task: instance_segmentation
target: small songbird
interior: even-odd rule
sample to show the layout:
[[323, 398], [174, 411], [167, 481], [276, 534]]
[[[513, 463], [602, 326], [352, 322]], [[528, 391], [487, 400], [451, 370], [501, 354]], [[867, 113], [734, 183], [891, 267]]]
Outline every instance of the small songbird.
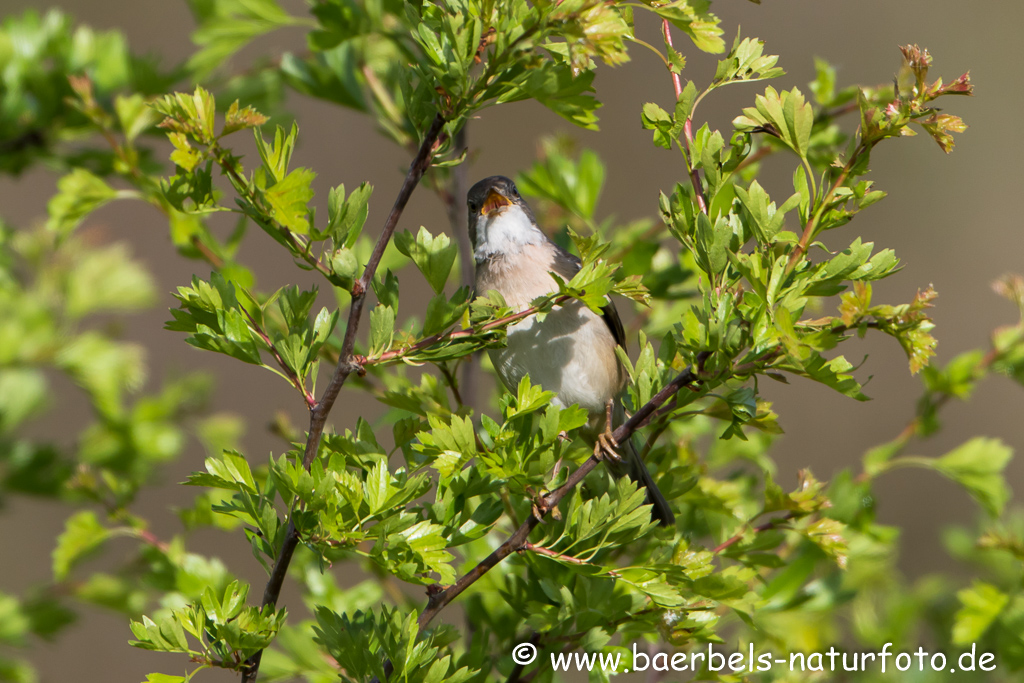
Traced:
[[[598, 434], [595, 454], [606, 458], [616, 477], [625, 474], [646, 488], [653, 518], [665, 525], [674, 525], [674, 514], [629, 439], [621, 445], [624, 453], [618, 456], [610, 436], [611, 429], [624, 421], [625, 413], [620, 398], [627, 376], [614, 350], [617, 345], [625, 346], [625, 332], [613, 303], [609, 300], [599, 316], [580, 301], [571, 301], [550, 311], [542, 322], [532, 315], [507, 327], [507, 346], [488, 352], [503, 384], [513, 392], [526, 373], [534, 383], [556, 393], [556, 401], [564, 407], [576, 403], [590, 413], [590, 433]], [[468, 192], [469, 228], [476, 265], [475, 289], [479, 295], [495, 289], [515, 311], [526, 310], [534, 299], [558, 291], [552, 272], [568, 282], [581, 268], [580, 260], [551, 241], [537, 226], [533, 212], [519, 194], [513, 181], [503, 176], [491, 176], [476, 183]]]

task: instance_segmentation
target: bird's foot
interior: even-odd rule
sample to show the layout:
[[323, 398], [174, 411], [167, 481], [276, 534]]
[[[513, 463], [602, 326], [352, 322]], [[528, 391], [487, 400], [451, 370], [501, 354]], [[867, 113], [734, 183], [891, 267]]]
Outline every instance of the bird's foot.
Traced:
[[594, 457], [599, 460], [607, 459], [617, 462], [623, 460], [617, 451], [618, 443], [612, 438], [610, 432], [606, 432], [599, 435], [594, 450]]
[[606, 456], [611, 461], [619, 462], [623, 459], [617, 450], [619, 444], [613, 437], [611, 428], [612, 420], [612, 409], [613, 403], [610, 399], [606, 404], [606, 419], [604, 431], [598, 435], [594, 450], [594, 457], [599, 460], [603, 460]]

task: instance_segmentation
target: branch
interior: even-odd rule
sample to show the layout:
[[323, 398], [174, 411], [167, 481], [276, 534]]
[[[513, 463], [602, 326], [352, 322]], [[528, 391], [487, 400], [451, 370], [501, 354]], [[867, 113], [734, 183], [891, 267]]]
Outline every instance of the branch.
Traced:
[[622, 576], [616, 570], [600, 566], [577, 557], [563, 554], [546, 547], [527, 542], [522, 549], [548, 557], [557, 561], [563, 562], [580, 566], [589, 566], [604, 571], [606, 576], [617, 577]]
[[[684, 143], [686, 150], [688, 172], [699, 208], [704, 214], [708, 214], [708, 207], [699, 174], [694, 166], [691, 152], [692, 140], [692, 117], [688, 116], [684, 124]], [[667, 45], [670, 49], [674, 50], [668, 19], [663, 19], [662, 24], [663, 35]], [[670, 70], [673, 81], [674, 90], [677, 102], [681, 96], [682, 92], [681, 78], [678, 74]]]
[[[303, 463], [307, 471], [317, 455], [326, 420], [346, 379], [354, 371], [358, 371], [360, 366], [353, 362], [352, 354], [367, 290], [407, 203], [431, 161], [445, 121], [440, 114], [435, 117], [412, 163], [371, 256], [360, 279], [354, 284], [346, 332], [333, 377], [319, 401], [310, 406], [310, 425], [304, 451]], [[294, 514], [290, 514], [287, 532], [264, 592], [262, 607], [276, 606], [289, 565], [299, 540], [294, 521]], [[249, 658], [243, 672], [242, 683], [251, 683], [256, 680], [262, 656], [262, 649]]]
[[[571, 474], [561, 487], [541, 497], [533, 507], [533, 512], [506, 541], [471, 570], [445, 589], [430, 593], [426, 607], [418, 619], [418, 630], [422, 631], [446, 606], [508, 556], [526, 548], [529, 533], [602, 461], [595, 456], [591, 456]], [[617, 443], [623, 443], [659, 408], [683, 388], [702, 381], [692, 366], [688, 366], [612, 433], [612, 439]], [[395, 669], [389, 659], [384, 666], [385, 681]], [[697, 357], [697, 367], [701, 367], [710, 353], [702, 351]], [[380, 683], [375, 677], [372, 683]]]
[[310, 391], [306, 389], [303, 379], [286, 363], [278, 350], [269, 336], [262, 328], [251, 314], [243, 307], [242, 309], [252, 328], [268, 347], [271, 354], [288, 379], [302, 395], [307, 406], [307, 410], [313, 408], [316, 404], [315, 398]]
[[863, 141], [856, 149], [842, 169], [837, 178], [830, 188], [818, 209], [808, 220], [797, 247], [792, 253], [787, 264], [787, 272], [792, 270], [806, 251], [814, 234], [816, 228], [824, 212], [832, 201], [838, 188], [843, 185], [862, 151], [867, 151]]
[[[755, 534], [773, 529], [789, 521], [794, 517], [793, 513], [789, 513], [782, 517], [771, 520], [754, 528], [753, 531]], [[711, 552], [716, 555], [740, 541], [744, 537], [745, 533], [739, 533], [728, 539], [713, 549]]]
[[494, 320], [478, 328], [468, 328], [435, 334], [425, 338], [409, 346], [388, 351], [373, 357], [353, 356], [353, 361], [360, 366], [377, 364], [397, 360], [411, 353], [427, 349], [439, 343], [445, 343], [473, 336], [509, 325], [517, 321], [534, 314], [550, 305], [559, 305], [572, 298], [568, 295], [562, 295], [543, 303], [505, 317]]
[[[663, 19], [662, 26], [663, 35], [667, 45], [670, 49], [674, 50], [674, 46], [672, 40], [669, 21], [668, 19]], [[682, 93], [682, 85], [680, 75], [670, 69], [676, 98], [678, 100]]]
[[[925, 419], [922, 413], [927, 408], [934, 412], [932, 419], [937, 419], [939, 413], [954, 395], [945, 391], [935, 390], [926, 390], [918, 401], [918, 413], [910, 420], [896, 437], [887, 443], [895, 446], [893, 458], [904, 450], [914, 436], [928, 436], [921, 431], [925, 424]], [[1001, 358], [997, 348], [991, 348], [974, 369], [972, 381], [977, 382], [981, 380], [995, 362]], [[866, 470], [855, 478], [855, 482], [860, 483], [872, 480], [872, 476]]]

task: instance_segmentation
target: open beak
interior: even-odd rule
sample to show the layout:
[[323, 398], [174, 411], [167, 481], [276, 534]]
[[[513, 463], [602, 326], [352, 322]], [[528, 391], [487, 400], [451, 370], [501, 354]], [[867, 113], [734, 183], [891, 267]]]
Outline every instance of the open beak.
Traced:
[[481, 215], [487, 215], [513, 203], [511, 201], [493, 189], [490, 190], [484, 203], [480, 211]]

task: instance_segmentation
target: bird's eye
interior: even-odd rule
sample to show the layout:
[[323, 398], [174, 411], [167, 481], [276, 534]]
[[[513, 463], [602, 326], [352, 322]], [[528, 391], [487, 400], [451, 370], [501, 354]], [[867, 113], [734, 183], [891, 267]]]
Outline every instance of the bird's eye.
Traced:
[[479, 205], [475, 202], [473, 201], [469, 201], [468, 203], [468, 207], [471, 211], [475, 212], [479, 209]]
[[519, 194], [517, 188], [514, 183], [511, 186], [511, 192], [512, 196], [518, 198]]

